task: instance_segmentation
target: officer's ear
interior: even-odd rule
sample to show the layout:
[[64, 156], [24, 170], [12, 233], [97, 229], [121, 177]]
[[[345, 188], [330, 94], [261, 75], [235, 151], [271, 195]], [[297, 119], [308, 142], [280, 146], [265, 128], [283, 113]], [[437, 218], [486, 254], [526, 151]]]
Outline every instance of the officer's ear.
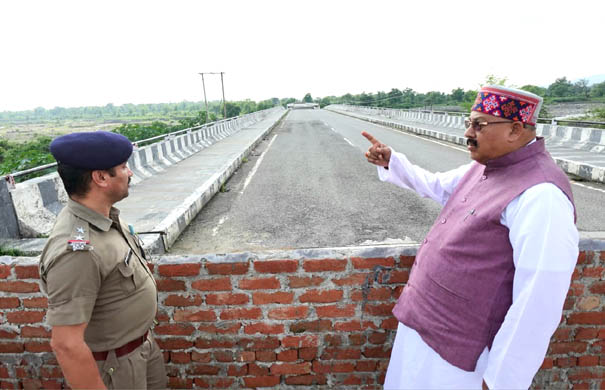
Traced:
[[110, 176], [108, 171], [104, 170], [93, 170], [91, 173], [91, 179], [92, 183], [99, 187], [100, 187], [104, 188], [108, 186], [108, 181]]

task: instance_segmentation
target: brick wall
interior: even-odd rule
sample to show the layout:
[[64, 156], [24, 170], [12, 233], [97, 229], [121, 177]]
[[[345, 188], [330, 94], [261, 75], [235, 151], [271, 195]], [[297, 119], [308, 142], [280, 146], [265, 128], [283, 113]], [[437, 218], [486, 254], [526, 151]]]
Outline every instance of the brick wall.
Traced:
[[[158, 282], [160, 303], [159, 322], [154, 331], [157, 340], [163, 350], [172, 388], [234, 388], [257, 387], [292, 388], [381, 388], [397, 324], [390, 311], [408, 277], [416, 247], [402, 247], [357, 250], [326, 250], [217, 256], [164, 257], [156, 260], [151, 266]], [[605, 386], [605, 251], [585, 251], [581, 253], [566, 304], [562, 323], [553, 337], [548, 355], [534, 382], [534, 388], [596, 388]], [[65, 382], [49, 345], [50, 330], [44, 323], [46, 300], [39, 290], [36, 258], [0, 258], [0, 388], [60, 388]]]

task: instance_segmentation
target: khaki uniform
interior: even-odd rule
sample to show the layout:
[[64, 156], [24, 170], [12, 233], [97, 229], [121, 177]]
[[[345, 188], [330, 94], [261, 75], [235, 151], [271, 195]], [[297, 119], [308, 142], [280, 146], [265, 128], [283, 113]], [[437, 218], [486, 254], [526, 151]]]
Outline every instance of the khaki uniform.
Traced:
[[93, 352], [109, 351], [106, 359], [97, 361], [104, 382], [110, 388], [163, 388], [167, 383], [161, 350], [151, 336], [135, 350], [117, 359], [114, 350], [144, 335], [153, 324], [157, 309], [157, 291], [155, 281], [146, 264], [145, 255], [138, 239], [119, 218], [119, 210], [111, 208], [110, 219], [70, 199], [59, 215], [52, 233], [42, 253], [39, 266], [43, 289], [48, 295], [47, 323], [52, 326], [88, 323], [84, 336], [85, 342]]

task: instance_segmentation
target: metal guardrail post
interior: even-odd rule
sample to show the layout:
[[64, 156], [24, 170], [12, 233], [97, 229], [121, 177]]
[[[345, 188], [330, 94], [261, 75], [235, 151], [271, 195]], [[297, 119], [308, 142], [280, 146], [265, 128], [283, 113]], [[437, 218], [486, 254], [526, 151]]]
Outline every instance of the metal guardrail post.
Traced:
[[19, 238], [19, 229], [18, 222], [12, 199], [9, 189], [10, 182], [8, 181], [12, 179], [12, 176], [0, 177], [0, 238]]

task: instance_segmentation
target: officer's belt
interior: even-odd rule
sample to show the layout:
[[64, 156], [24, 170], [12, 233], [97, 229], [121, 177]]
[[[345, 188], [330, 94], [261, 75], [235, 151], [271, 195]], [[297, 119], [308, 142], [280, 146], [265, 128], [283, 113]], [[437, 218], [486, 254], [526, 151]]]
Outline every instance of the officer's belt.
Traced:
[[[114, 349], [117, 358], [118, 358], [129, 353], [133, 351], [145, 342], [148, 334], [148, 330], [144, 335], [137, 338], [133, 340], [118, 348]], [[111, 350], [107, 350], [109, 351], [92, 352], [93, 356], [96, 361], [102, 361], [107, 359], [108, 355]]]

